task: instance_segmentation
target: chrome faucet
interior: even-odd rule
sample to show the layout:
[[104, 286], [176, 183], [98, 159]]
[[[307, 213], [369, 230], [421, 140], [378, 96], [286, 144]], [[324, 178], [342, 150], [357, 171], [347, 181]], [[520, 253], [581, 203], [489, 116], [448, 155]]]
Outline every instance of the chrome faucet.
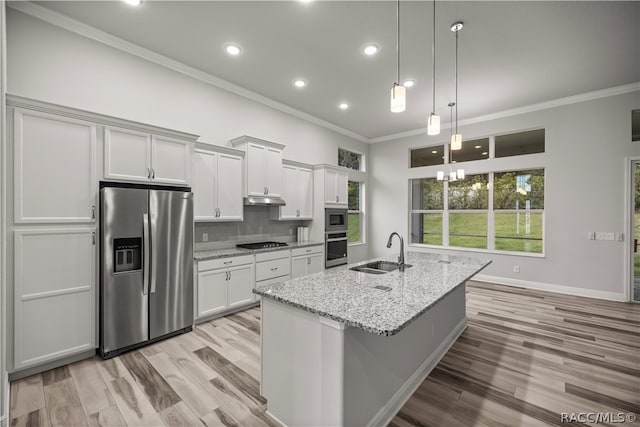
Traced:
[[400, 242], [400, 253], [398, 259], [399, 266], [401, 271], [404, 269], [405, 262], [404, 261], [404, 244], [403, 237], [396, 232], [394, 232], [390, 234], [387, 244], [387, 248], [391, 248], [392, 244], [392, 239], [394, 235], [399, 237]]

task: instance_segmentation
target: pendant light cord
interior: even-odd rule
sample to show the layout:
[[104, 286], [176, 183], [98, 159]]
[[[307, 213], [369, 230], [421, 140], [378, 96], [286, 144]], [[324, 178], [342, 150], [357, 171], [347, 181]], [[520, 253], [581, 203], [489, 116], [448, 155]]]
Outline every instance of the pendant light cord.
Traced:
[[400, 79], [399, 77], [400, 73], [400, 0], [397, 0], [397, 47], [396, 45], [397, 51], [397, 78], [396, 85], [399, 85]]
[[456, 37], [455, 54], [455, 110], [455, 118], [456, 122], [455, 129], [455, 133], [458, 134], [458, 78], [458, 34], [459, 30], [455, 32]]
[[436, 21], [435, 8], [435, 0], [433, 0], [433, 32], [432, 55], [432, 68], [433, 66], [432, 75], [432, 93], [433, 95], [432, 114], [435, 113], [435, 99], [436, 77], [436, 54], [435, 50], [436, 40], [436, 32], [435, 25]]

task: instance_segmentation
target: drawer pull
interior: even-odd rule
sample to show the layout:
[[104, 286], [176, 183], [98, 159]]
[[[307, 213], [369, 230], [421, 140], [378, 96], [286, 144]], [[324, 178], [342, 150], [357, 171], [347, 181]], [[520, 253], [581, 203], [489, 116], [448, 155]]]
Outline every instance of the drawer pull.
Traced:
[[272, 268], [269, 270], [274, 271], [278, 270], [278, 267], [276, 267]]
[[306, 249], [306, 251], [307, 253], [313, 251], [310, 249]]
[[222, 263], [226, 264], [224, 265], [228, 265], [233, 263], [233, 261], [227, 261]]

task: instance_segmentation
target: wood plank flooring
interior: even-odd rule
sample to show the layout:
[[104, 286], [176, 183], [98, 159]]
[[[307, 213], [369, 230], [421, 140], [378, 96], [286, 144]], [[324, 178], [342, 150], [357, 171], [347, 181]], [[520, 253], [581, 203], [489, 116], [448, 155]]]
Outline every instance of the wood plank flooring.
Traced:
[[[392, 421], [390, 426], [524, 426], [561, 425], [561, 413], [598, 412], [640, 414], [640, 305], [611, 302], [475, 282], [467, 284], [467, 329]], [[16, 381], [11, 384], [11, 426], [277, 426], [265, 413], [266, 402], [259, 392], [260, 310], [253, 309], [198, 325], [193, 331], [105, 361], [96, 357]], [[624, 425], [640, 425], [638, 421]]]

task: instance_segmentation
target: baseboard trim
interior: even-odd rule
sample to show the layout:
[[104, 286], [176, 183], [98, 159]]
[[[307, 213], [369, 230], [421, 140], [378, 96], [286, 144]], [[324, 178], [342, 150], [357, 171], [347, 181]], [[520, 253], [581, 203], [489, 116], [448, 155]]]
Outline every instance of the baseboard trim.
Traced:
[[624, 293], [619, 293], [580, 288], [569, 286], [540, 282], [521, 280], [485, 275], [478, 275], [473, 277], [473, 281], [485, 282], [516, 287], [539, 290], [590, 298], [600, 299], [621, 302], [627, 301]]
[[467, 322], [466, 316], [451, 332], [436, 349], [420, 366], [398, 390], [392, 397], [378, 412], [368, 423], [366, 427], [375, 427], [389, 424], [395, 416], [446, 354], [450, 348], [456, 341], [466, 328]]
[[275, 416], [267, 410], [265, 410], [265, 413], [273, 420], [280, 425], [284, 427], [287, 427], [287, 425], [285, 424]]
[[96, 349], [91, 349], [72, 355], [48, 362], [39, 364], [18, 370], [9, 373], [8, 377], [9, 381], [14, 381], [20, 379], [55, 368], [93, 357], [96, 355]]

